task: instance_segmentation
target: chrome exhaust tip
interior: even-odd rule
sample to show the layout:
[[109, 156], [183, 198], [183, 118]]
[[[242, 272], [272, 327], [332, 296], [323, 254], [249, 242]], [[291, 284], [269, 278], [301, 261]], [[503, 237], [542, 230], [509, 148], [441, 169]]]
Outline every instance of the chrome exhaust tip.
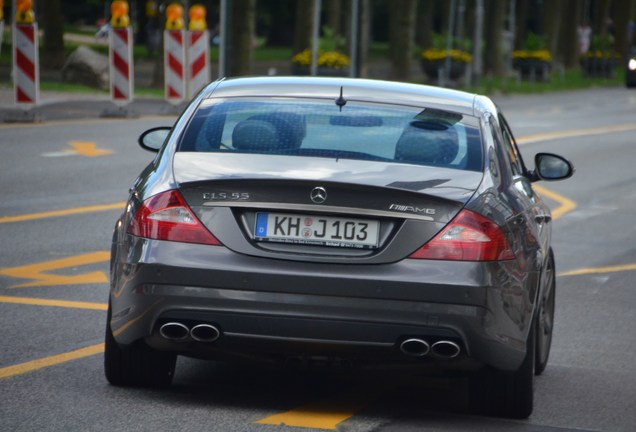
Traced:
[[400, 344], [400, 349], [403, 354], [410, 356], [417, 357], [421, 357], [426, 355], [430, 352], [430, 347], [429, 343], [424, 340], [415, 338], [411, 338], [404, 341]]
[[219, 338], [221, 334], [218, 328], [210, 324], [199, 324], [190, 329], [190, 336], [195, 340], [201, 342], [213, 342]]
[[190, 332], [189, 328], [185, 325], [181, 323], [177, 322], [169, 322], [162, 325], [159, 331], [161, 336], [166, 339], [174, 341], [180, 341], [185, 340], [188, 336]]
[[451, 341], [445, 340], [441, 340], [436, 342], [431, 346], [431, 350], [434, 355], [443, 358], [451, 359], [457, 357], [461, 352], [461, 347], [456, 343]]

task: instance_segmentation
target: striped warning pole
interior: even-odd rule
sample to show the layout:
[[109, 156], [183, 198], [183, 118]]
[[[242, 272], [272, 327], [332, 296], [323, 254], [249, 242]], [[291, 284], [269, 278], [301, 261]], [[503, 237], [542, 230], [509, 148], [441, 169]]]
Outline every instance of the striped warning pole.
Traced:
[[186, 88], [185, 75], [185, 43], [184, 45], [185, 33], [183, 30], [166, 30], [164, 33], [164, 43], [165, 95], [166, 100], [173, 103], [179, 103], [185, 99]]
[[32, 2], [29, 0], [23, 0], [16, 4], [16, 13], [15, 22], [13, 26], [13, 69], [15, 97], [15, 103], [19, 105], [33, 106], [37, 104], [39, 100], [39, 65], [38, 42], [38, 27], [32, 7]]
[[118, 0], [111, 2], [111, 28], [109, 32], [109, 52], [110, 74], [110, 88], [111, 100], [118, 105], [124, 105], [132, 101], [133, 95], [133, 81], [134, 75], [133, 71], [132, 38], [132, 30], [129, 24], [128, 9], [128, 5], [127, 1]]
[[188, 44], [187, 48], [188, 68], [188, 95], [191, 98], [207, 85], [210, 79], [210, 66], [208, 45], [209, 37], [209, 33], [207, 30], [205, 6], [200, 5], [193, 5], [189, 11], [189, 29], [187, 33], [187, 40]]
[[177, 104], [183, 101], [186, 96], [186, 63], [185, 32], [183, 28], [183, 8], [180, 4], [172, 3], [166, 9], [166, 27], [164, 33], [164, 57], [165, 99], [172, 103]]

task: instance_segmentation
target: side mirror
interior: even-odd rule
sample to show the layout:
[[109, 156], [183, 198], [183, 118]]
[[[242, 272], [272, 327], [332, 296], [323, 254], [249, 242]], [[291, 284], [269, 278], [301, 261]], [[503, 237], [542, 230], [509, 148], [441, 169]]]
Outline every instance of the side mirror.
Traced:
[[139, 145], [144, 149], [154, 152], [158, 152], [161, 148], [166, 140], [172, 129], [171, 127], [167, 127], [158, 127], [150, 129], [141, 134], [138, 140]]
[[561, 156], [549, 153], [539, 153], [535, 155], [535, 170], [529, 173], [531, 181], [545, 180], [548, 181], [562, 180], [570, 177], [574, 174], [575, 170], [571, 162]]

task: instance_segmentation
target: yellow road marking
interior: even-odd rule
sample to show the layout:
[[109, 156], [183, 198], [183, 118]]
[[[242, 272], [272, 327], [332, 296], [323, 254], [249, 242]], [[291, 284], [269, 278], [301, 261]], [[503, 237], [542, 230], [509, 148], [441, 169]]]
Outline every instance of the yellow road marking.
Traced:
[[[309, 404], [294, 409], [286, 412], [270, 416], [255, 422], [258, 424], [277, 425], [275, 426], [283, 425], [295, 427], [311, 428], [329, 430], [336, 430], [338, 424], [346, 420], [351, 417], [368, 403], [368, 400], [360, 401], [361, 398], [350, 395], [347, 397], [340, 397]], [[364, 396], [363, 399], [368, 399], [368, 396]]]
[[558, 139], [594, 135], [598, 135], [616, 132], [627, 132], [636, 130], [636, 125], [632, 123], [631, 124], [627, 124], [604, 127], [585, 129], [579, 129], [567, 131], [560, 131], [537, 134], [521, 137], [516, 140], [518, 144], [527, 144]]
[[108, 279], [104, 272], [98, 271], [75, 275], [60, 275], [44, 273], [46, 271], [57, 270], [65, 268], [98, 263], [108, 261], [111, 254], [107, 251], [99, 251], [91, 253], [28, 265], [9, 268], [0, 269], [0, 275], [29, 279], [35, 279], [35, 281], [12, 286], [9, 288], [18, 288], [42, 286], [56, 286], [63, 285], [84, 284], [107, 283]]
[[588, 268], [583, 268], [565, 272], [559, 274], [559, 276], [571, 276], [582, 275], [599, 274], [619, 272], [630, 271], [636, 270], [636, 264], [626, 264], [628, 265], [608, 266], [604, 267]]
[[101, 343], [69, 352], [51, 356], [3, 368], [0, 368], [0, 379], [16, 376], [51, 366], [99, 354], [104, 351], [104, 344]]
[[555, 220], [570, 212], [574, 210], [577, 206], [575, 202], [561, 195], [547, 189], [539, 185], [534, 184], [533, 189], [538, 193], [547, 197], [552, 200], [556, 201], [560, 205], [556, 209], [552, 210], [552, 218]]
[[57, 300], [37, 298], [6, 296], [0, 296], [0, 303], [4, 303], [21, 304], [39, 306], [47, 306], [69, 308], [78, 309], [101, 310], [107, 310], [107, 304], [103, 303], [82, 302], [76, 301]]
[[112, 150], [102, 149], [97, 148], [97, 144], [95, 142], [81, 141], [70, 141], [69, 144], [71, 148], [64, 151], [68, 152], [73, 153], [88, 157], [94, 157], [108, 155], [113, 153]]
[[6, 216], [0, 217], [0, 223], [6, 223], [27, 221], [48, 218], [65, 216], [69, 215], [113, 210], [121, 210], [125, 206], [125, 202], [118, 202], [118, 203], [80, 207], [59, 210], [44, 212], [34, 213], [12, 216]]

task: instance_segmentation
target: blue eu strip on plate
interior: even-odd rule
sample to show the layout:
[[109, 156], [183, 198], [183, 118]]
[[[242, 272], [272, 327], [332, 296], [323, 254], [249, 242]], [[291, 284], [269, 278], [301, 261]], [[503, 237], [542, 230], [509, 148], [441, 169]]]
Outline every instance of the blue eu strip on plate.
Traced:
[[260, 237], [264, 237], [267, 235], [268, 219], [268, 214], [266, 213], [257, 213], [255, 236]]

